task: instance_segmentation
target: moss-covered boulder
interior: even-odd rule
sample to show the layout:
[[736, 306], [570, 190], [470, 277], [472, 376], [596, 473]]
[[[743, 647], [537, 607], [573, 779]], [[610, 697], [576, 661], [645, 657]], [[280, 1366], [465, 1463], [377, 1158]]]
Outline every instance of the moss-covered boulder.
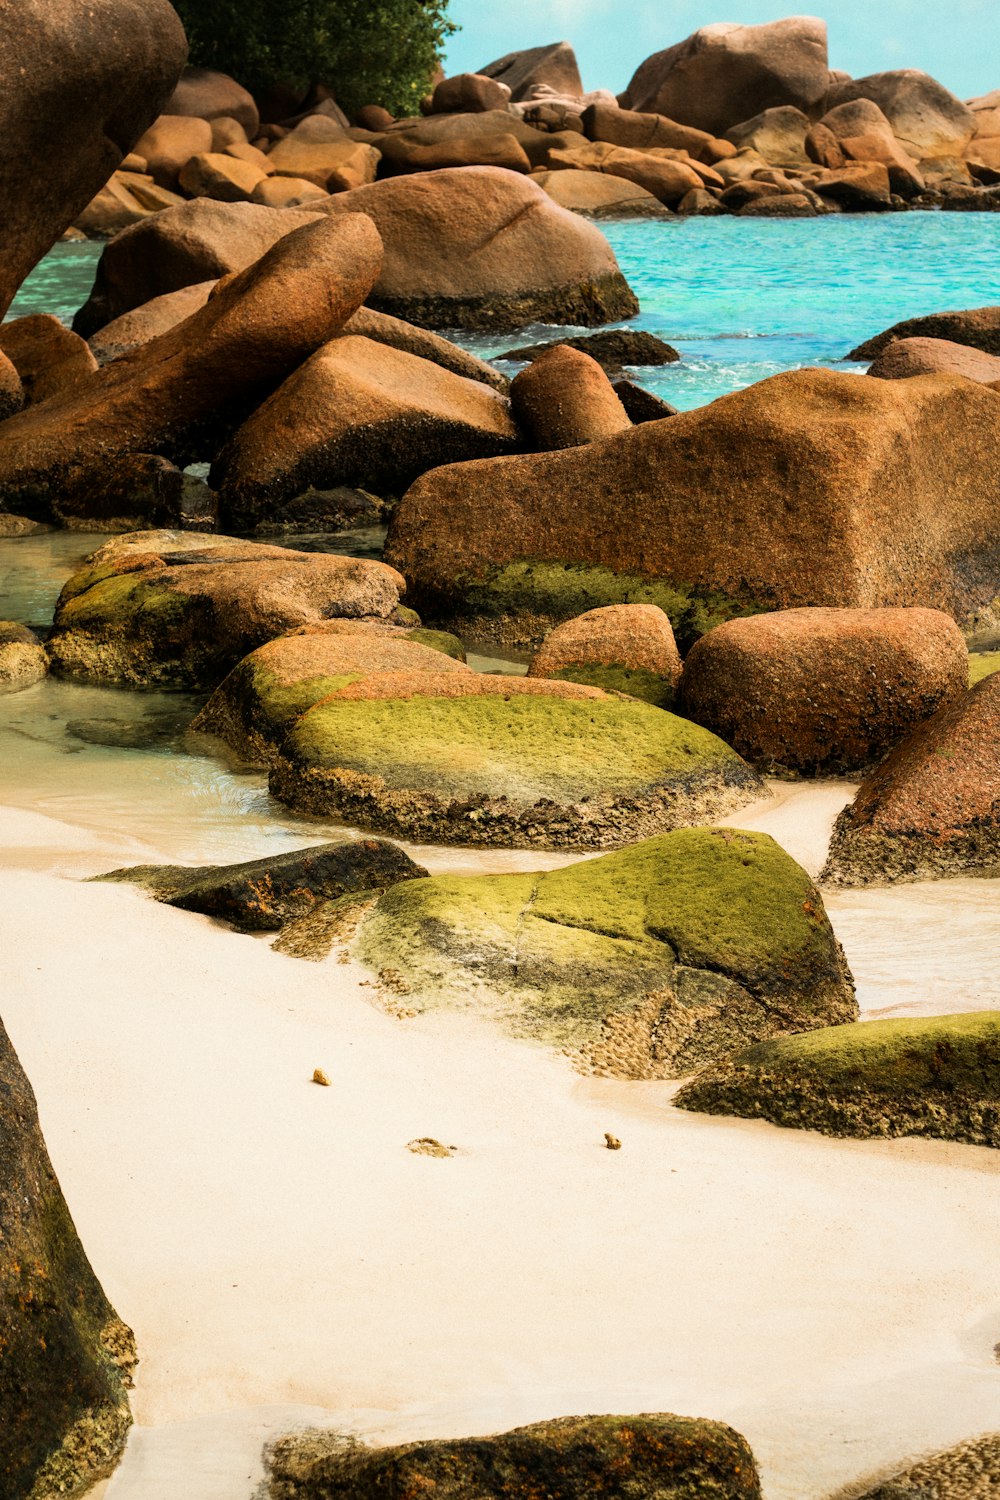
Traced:
[[133, 1338], [106, 1299], [79, 1240], [41, 1136], [34, 1095], [4, 1029], [0, 1023], [0, 1491], [6, 1500], [44, 1500], [78, 1495], [111, 1471], [124, 1445], [131, 1419], [126, 1390], [136, 1360]]
[[31, 630], [15, 621], [0, 621], [0, 694], [19, 691], [41, 680], [48, 673], [48, 659], [44, 648]]
[[669, 617], [653, 604], [621, 604], [592, 610], [553, 629], [531, 661], [527, 675], [588, 683], [606, 690], [616, 690], [664, 707], [671, 707], [681, 674], [681, 663]]
[[641, 1500], [760, 1500], [760, 1482], [752, 1451], [743, 1436], [722, 1423], [663, 1414], [650, 1415], [565, 1417], [489, 1437], [421, 1442], [373, 1449], [331, 1432], [304, 1433], [280, 1440], [269, 1448], [270, 1500], [404, 1500], [430, 1492], [440, 1500]]
[[1000, 1433], [994, 1433], [965, 1442], [955, 1447], [917, 1462], [904, 1471], [866, 1491], [860, 1500], [990, 1500], [1000, 1493]]
[[409, 882], [387, 892], [365, 917], [356, 940], [357, 955], [377, 972], [390, 971], [409, 993], [408, 1006], [418, 1009], [470, 1007], [493, 1015], [516, 1034], [565, 1048], [583, 1070], [630, 1078], [676, 1078], [755, 1039], [856, 1019], [853, 982], [817, 891], [807, 874], [768, 835], [695, 827], [662, 835], [592, 861], [551, 872], [470, 877], [448, 876]]
[[973, 687], [984, 678], [1000, 671], [1000, 650], [977, 652], [970, 654], [969, 661], [969, 686]]
[[761, 1042], [708, 1069], [683, 1088], [675, 1103], [692, 1110], [771, 1120], [774, 1124], [817, 1130], [829, 1135], [875, 1137], [918, 1135], [1000, 1147], [1000, 1011], [928, 1018], [889, 1020], [831, 1027], [803, 1035]]
[[50, 652], [55, 670], [95, 682], [133, 686], [213, 687], [249, 651], [292, 628], [334, 617], [387, 619], [396, 608], [405, 584], [399, 575], [381, 563], [329, 554], [307, 553], [227, 537], [191, 532], [151, 531], [115, 538], [100, 548], [65, 585], [57, 605]]
[[97, 880], [136, 884], [148, 890], [157, 899], [180, 909], [219, 918], [246, 932], [279, 930], [287, 923], [307, 916], [318, 904], [360, 892], [382, 891], [401, 880], [423, 877], [428, 873], [395, 845], [381, 840], [341, 840], [228, 866], [138, 866], [112, 871]]

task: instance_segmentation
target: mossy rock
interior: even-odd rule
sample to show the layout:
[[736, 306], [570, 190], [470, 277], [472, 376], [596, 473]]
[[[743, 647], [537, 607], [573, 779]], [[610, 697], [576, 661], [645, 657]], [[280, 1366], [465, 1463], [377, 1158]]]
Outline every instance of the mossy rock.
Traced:
[[36, 1500], [78, 1495], [111, 1472], [124, 1446], [131, 1419], [126, 1388], [136, 1361], [133, 1337], [108, 1302], [87, 1259], [64, 1200], [41, 1135], [33, 1093], [4, 1030], [0, 1024], [0, 1299], [0, 1490], [5, 1500]]
[[572, 681], [597, 687], [606, 692], [624, 694], [667, 710], [673, 705], [675, 692], [673, 684], [660, 675], [642, 667], [629, 667], [621, 664], [581, 663], [558, 669], [552, 673], [553, 680]]
[[867, 1491], [859, 1500], [991, 1500], [1000, 1493], [1000, 1433], [994, 1433], [968, 1441], [910, 1466], [903, 1472]]
[[609, 848], [677, 826], [700, 822], [745, 804], [764, 791], [761, 780], [728, 746], [705, 730], [644, 703], [612, 697], [577, 684], [473, 674], [381, 673], [332, 689], [290, 724], [269, 781], [272, 793], [297, 811], [331, 817], [416, 840], [510, 846]]
[[414, 1009], [469, 1008], [492, 1015], [517, 1035], [565, 1048], [582, 1069], [632, 1078], [676, 1077], [755, 1039], [856, 1018], [853, 983], [818, 892], [806, 873], [767, 835], [722, 829], [679, 829], [593, 860], [541, 874], [446, 876], [409, 882], [386, 892], [363, 920], [355, 947], [359, 957], [378, 973], [390, 969], [402, 978]]
[[663, 1414], [566, 1417], [489, 1437], [421, 1442], [375, 1449], [328, 1431], [300, 1434], [277, 1441], [267, 1450], [270, 1500], [407, 1500], [418, 1494], [433, 1494], [436, 1500], [627, 1500], [760, 1500], [760, 1480], [751, 1449], [742, 1435], [722, 1423]]
[[888, 1020], [832, 1027], [802, 1035], [761, 1042], [700, 1074], [680, 1092], [675, 1103], [689, 1110], [767, 1119], [779, 1125], [810, 1129], [837, 1136], [886, 1137], [918, 1135], [1000, 1148], [1000, 1011], [928, 1018]]
[[979, 652], [970, 654], [969, 663], [969, 688], [974, 687], [978, 682], [1000, 670], [1000, 650], [990, 652]]

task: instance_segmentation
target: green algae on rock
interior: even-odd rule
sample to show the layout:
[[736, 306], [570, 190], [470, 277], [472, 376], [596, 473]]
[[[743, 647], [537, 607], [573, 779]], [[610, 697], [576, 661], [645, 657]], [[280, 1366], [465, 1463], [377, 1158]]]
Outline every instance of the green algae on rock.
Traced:
[[1000, 1148], [1000, 1011], [915, 1019], [899, 1019], [835, 1026], [801, 1035], [763, 1041], [707, 1069], [683, 1088], [674, 1102], [689, 1110], [767, 1119], [779, 1125], [810, 1129], [837, 1136], [886, 1137], [918, 1135]]
[[15, 621], [0, 621], [0, 694], [19, 691], [33, 685], [48, 674], [48, 659], [44, 648], [31, 630]]
[[624, 604], [589, 611], [553, 629], [529, 664], [528, 676], [580, 682], [612, 692], [620, 692], [666, 708], [671, 707], [681, 675], [681, 663], [670, 622], [663, 611], [649, 604]]
[[0, 1314], [0, 1488], [5, 1500], [39, 1500], [77, 1495], [110, 1473], [123, 1449], [131, 1418], [126, 1390], [136, 1359], [133, 1337], [110, 1305], [86, 1257], [59, 1186], [40, 1131], [34, 1096], [4, 1029], [0, 1023]]
[[857, 1018], [852, 979], [815, 886], [804, 871], [767, 835], [722, 829], [690, 828], [667, 833], [593, 860], [541, 874], [437, 877], [404, 883], [385, 893], [362, 920], [355, 951], [377, 973], [389, 968], [401, 977], [414, 1009], [475, 1007], [492, 1015], [517, 1035], [563, 1047], [583, 1070], [629, 1078], [670, 1078], [684, 1074], [753, 1040]]
[[663, 1414], [564, 1417], [488, 1437], [417, 1442], [375, 1449], [333, 1432], [306, 1432], [282, 1439], [267, 1448], [270, 1500], [401, 1500], [419, 1493], [431, 1493], [440, 1500], [633, 1500], [760, 1500], [760, 1480], [751, 1448], [736, 1430], [714, 1421]]
[[955, 1447], [922, 1460], [867, 1491], [859, 1500], [988, 1500], [1000, 1493], [1000, 1433], [994, 1433], [964, 1442]]
[[425, 841], [508, 846], [607, 848], [734, 809], [763, 793], [763, 782], [730, 748], [710, 733], [648, 704], [615, 698], [575, 683], [463, 673], [382, 671], [334, 689], [299, 716], [285, 734], [269, 783], [273, 794], [297, 811], [336, 817], [368, 828]]
[[969, 687], [973, 687], [986, 677], [1000, 670], [1000, 650], [987, 652], [973, 652], [969, 658]]

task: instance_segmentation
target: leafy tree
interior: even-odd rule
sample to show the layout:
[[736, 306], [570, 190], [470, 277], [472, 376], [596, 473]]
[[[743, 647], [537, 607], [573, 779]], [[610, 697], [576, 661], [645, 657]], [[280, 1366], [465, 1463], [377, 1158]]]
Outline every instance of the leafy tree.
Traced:
[[457, 28], [447, 19], [447, 0], [173, 0], [188, 33], [192, 64], [226, 71], [259, 96], [279, 82], [307, 86], [319, 81], [332, 87], [341, 106], [350, 112], [367, 103], [379, 103], [398, 115], [413, 115], [434, 73], [444, 39]]

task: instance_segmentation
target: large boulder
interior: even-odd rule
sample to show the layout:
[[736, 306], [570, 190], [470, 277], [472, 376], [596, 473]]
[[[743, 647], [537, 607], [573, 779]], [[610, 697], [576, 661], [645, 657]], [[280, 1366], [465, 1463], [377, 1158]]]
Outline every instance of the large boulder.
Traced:
[[387, 619], [397, 607], [404, 581], [382, 563], [322, 553], [303, 553], [212, 534], [142, 531], [107, 542], [65, 584], [57, 605], [49, 650], [56, 670], [93, 681], [136, 687], [154, 686], [214, 687], [248, 652], [291, 629], [335, 617]]
[[606, 240], [596, 228], [558, 206], [529, 178], [496, 168], [467, 167], [397, 177], [333, 197], [324, 208], [330, 216], [359, 212], [370, 215], [386, 245], [383, 271], [368, 301], [371, 306], [421, 326], [511, 329], [533, 321], [595, 325], [631, 317], [639, 308]]
[[610, 691], [620, 691], [662, 707], [671, 707], [681, 675], [681, 662], [670, 622], [664, 612], [653, 605], [614, 605], [593, 610], [559, 626], [549, 634], [529, 664], [528, 675], [586, 683]]
[[136, 146], [136, 152], [146, 163], [147, 172], [159, 186], [170, 189], [176, 188], [181, 170], [191, 158], [199, 154], [212, 151], [212, 127], [208, 122], [199, 118], [166, 114], [160, 116], [141, 137]]
[[827, 163], [836, 169], [851, 161], [864, 163], [879, 162], [886, 166], [893, 191], [909, 198], [922, 191], [925, 183], [916, 161], [903, 148], [893, 132], [891, 124], [876, 103], [863, 97], [838, 105], [826, 114], [816, 127], [812, 137], [813, 148], [820, 139], [820, 131], [832, 134], [843, 161]]
[[184, 192], [193, 198], [205, 197], [224, 202], [249, 202], [258, 185], [268, 179], [268, 172], [258, 164], [238, 158], [226, 153], [206, 152], [192, 157], [182, 169], [179, 180]]
[[428, 361], [467, 380], [474, 380], [506, 395], [510, 381], [491, 365], [451, 341], [428, 329], [423, 329], [365, 306], [357, 310], [344, 326], [344, 334], [354, 334]]
[[250, 140], [256, 136], [259, 124], [259, 116], [255, 102], [249, 92], [228, 75], [205, 68], [187, 66], [183, 71], [165, 107], [165, 112], [173, 115], [197, 117], [212, 122], [223, 118], [237, 120]]
[[754, 149], [769, 162], [777, 166], [805, 167], [808, 162], [805, 141], [810, 128], [810, 118], [794, 106], [787, 105], [770, 108], [731, 128], [727, 133], [727, 138], [737, 149]]
[[564, 209], [596, 219], [615, 219], [636, 217], [649, 218], [669, 217], [669, 210], [646, 188], [620, 177], [605, 176], [589, 170], [562, 168], [534, 173], [533, 178], [555, 203]]
[[495, 358], [516, 361], [533, 361], [556, 347], [564, 347], [583, 352], [610, 374], [620, 373], [625, 366], [660, 366], [679, 361], [681, 357], [677, 350], [645, 330], [630, 328], [615, 328], [593, 333], [566, 337], [554, 341], [514, 348]]
[[943, 338], [897, 338], [886, 345], [875, 358], [868, 372], [870, 376], [882, 379], [904, 379], [923, 374], [950, 374], [990, 385], [1000, 382], [1000, 356]]
[[552, 95], [578, 97], [583, 96], [584, 90], [575, 53], [570, 43], [562, 42], [512, 52], [478, 69], [479, 75], [498, 81], [510, 90], [510, 99], [516, 103]]
[[214, 464], [209, 483], [219, 492], [221, 524], [246, 532], [307, 488], [329, 489], [341, 485], [356, 486], [389, 497], [399, 496], [416, 477], [439, 464], [511, 453], [522, 447], [508, 399], [481, 382], [466, 379], [417, 356], [356, 335], [344, 334], [321, 347], [237, 430]]
[[730, 742], [746, 759], [761, 767], [809, 774], [845, 774], [870, 766], [943, 704], [967, 692], [968, 653], [963, 636], [951, 616], [928, 609], [800, 609], [763, 614], [722, 624], [695, 644], [685, 662], [681, 691], [684, 713]]
[[719, 23], [703, 27], [682, 42], [648, 58], [639, 68], [619, 101], [625, 108], [656, 113], [720, 136], [734, 126], [770, 108], [789, 104], [812, 116], [825, 99], [829, 88], [826, 23], [811, 17], [794, 17], [758, 26]]
[[555, 345], [539, 355], [513, 381], [510, 394], [512, 409], [519, 424], [539, 450], [561, 449], [587, 443], [629, 429], [631, 423], [604, 370], [589, 354], [565, 345]]
[[329, 193], [346, 191], [374, 181], [380, 154], [372, 145], [347, 139], [319, 140], [311, 139], [299, 128], [274, 146], [267, 157], [273, 174], [309, 181]]
[[397, 132], [383, 137], [380, 170], [383, 176], [395, 174], [473, 166], [489, 166], [527, 174], [531, 169], [531, 161], [514, 134], [509, 132], [488, 135], [453, 136], [437, 141], [422, 141], [417, 133]]
[[985, 676], [970, 692], [948, 703], [907, 737], [862, 785], [853, 802], [836, 821], [823, 879], [837, 884], [858, 886], [971, 874], [1000, 874], [1000, 675]]
[[98, 364], [103, 365], [146, 344], [177, 326], [204, 307], [218, 280], [210, 279], [155, 297], [104, 325], [86, 341]]
[[0, 121], [3, 143], [0, 190], [4, 211], [0, 242], [0, 318], [6, 311], [23, 278], [100, 190], [160, 110], [180, 72], [187, 53], [181, 22], [167, 0], [106, 0], [85, 10], [74, 0], [21, 0], [5, 14]]
[[452, 621], [489, 617], [511, 638], [517, 618], [553, 621], [614, 602], [650, 602], [666, 609], [684, 644], [711, 622], [752, 608], [930, 606], [963, 618], [995, 599], [1000, 581], [1000, 535], [995, 478], [1000, 462], [1000, 394], [970, 382], [943, 375], [889, 383], [821, 370], [786, 372], [702, 407], [577, 449], [441, 468], [417, 481], [401, 502], [390, 529], [386, 556], [409, 578], [418, 608]]
[[591, 141], [602, 142], [643, 151], [661, 147], [687, 151], [694, 160], [714, 161], [731, 152], [733, 148], [728, 142], [718, 140], [708, 132], [680, 124], [657, 113], [646, 113], [605, 104], [593, 104], [586, 109], [582, 117], [585, 133]]
[[78, 1495], [111, 1473], [122, 1451], [131, 1422], [127, 1391], [136, 1358], [133, 1336], [111, 1307], [88, 1261], [64, 1199], [41, 1134], [34, 1096], [6, 1032], [0, 1023], [0, 1316], [0, 1411], [0, 1489], [7, 1500], [45, 1500], [58, 1495]]
[[991, 1495], [1000, 1492], [1000, 1432], [966, 1441], [953, 1448], [923, 1459], [866, 1492], [859, 1500], [981, 1500], [990, 1500]]
[[[1000, 1148], [1000, 1011], [859, 1023], [761, 1042], [711, 1066], [682, 1089], [675, 1101], [681, 1108], [767, 1120], [779, 1125], [816, 1130], [830, 1135], [869, 1137], [924, 1136]], [[984, 1488], [886, 1490], [884, 1500], [916, 1500], [924, 1496], [987, 1496], [995, 1491], [991, 1485]]]
[[926, 158], [962, 156], [972, 137], [976, 123], [972, 111], [932, 77], [918, 70], [903, 69], [836, 83], [830, 89], [827, 104], [828, 110], [857, 99], [868, 99], [879, 107], [906, 152], [918, 162]]
[[1000, 137], [1000, 88], [985, 95], [966, 101], [975, 119], [975, 139], [994, 139]]
[[214, 456], [225, 436], [310, 354], [334, 335], [364, 300], [379, 273], [382, 246], [369, 219], [356, 215], [312, 224], [278, 244], [257, 263], [231, 279], [192, 317], [143, 347], [108, 364], [83, 387], [74, 388], [18, 415], [0, 429], [0, 498], [10, 510], [47, 509], [53, 488], [85, 481], [120, 454], [153, 453], [186, 460]]
[[484, 74], [464, 73], [443, 79], [436, 84], [431, 101], [431, 113], [478, 112], [505, 109], [510, 100], [511, 90], [508, 86]]
[[687, 193], [702, 187], [703, 178], [686, 157], [679, 159], [679, 153], [660, 154], [662, 147], [651, 151], [640, 151], [597, 142], [587, 142], [580, 138], [571, 147], [551, 150], [548, 157], [548, 165], [554, 168], [582, 169], [622, 177], [646, 189], [666, 205], [675, 207]]
[[97, 367], [97, 361], [85, 342], [50, 314], [31, 314], [0, 325], [0, 349], [17, 371], [26, 405], [36, 404], [62, 392], [88, 384]]
[[971, 347], [1000, 357], [1000, 305], [975, 309], [942, 312], [909, 319], [896, 324], [856, 347], [845, 357], [850, 361], [873, 361], [892, 341], [913, 338], [945, 340]]
[[380, 900], [361, 927], [356, 954], [375, 971], [394, 968], [409, 991], [408, 1006], [419, 1011], [445, 1006], [486, 1012], [523, 1036], [557, 1045], [584, 1071], [634, 1079], [679, 1077], [751, 1041], [853, 1020], [858, 1016], [853, 984], [818, 891], [804, 870], [766, 834], [700, 827], [675, 830], [596, 859], [545, 873], [440, 877], [399, 886]]

